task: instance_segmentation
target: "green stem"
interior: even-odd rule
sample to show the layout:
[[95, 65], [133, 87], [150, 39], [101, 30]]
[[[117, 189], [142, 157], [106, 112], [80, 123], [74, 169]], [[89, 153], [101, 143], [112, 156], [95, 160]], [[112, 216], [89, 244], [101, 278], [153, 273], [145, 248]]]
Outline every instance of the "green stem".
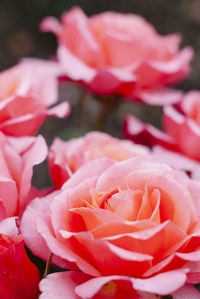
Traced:
[[112, 96], [100, 97], [98, 99], [100, 102], [100, 108], [99, 113], [96, 120], [95, 126], [96, 130], [102, 131], [106, 131], [106, 129], [107, 121], [111, 113], [112, 113], [118, 109], [120, 101], [120, 99], [119, 97], [115, 95], [110, 95]]
[[86, 89], [84, 88], [82, 89], [82, 93], [79, 103], [79, 111], [77, 121], [77, 125], [80, 129], [82, 127], [85, 121], [86, 109], [87, 103], [91, 96], [90, 92]]

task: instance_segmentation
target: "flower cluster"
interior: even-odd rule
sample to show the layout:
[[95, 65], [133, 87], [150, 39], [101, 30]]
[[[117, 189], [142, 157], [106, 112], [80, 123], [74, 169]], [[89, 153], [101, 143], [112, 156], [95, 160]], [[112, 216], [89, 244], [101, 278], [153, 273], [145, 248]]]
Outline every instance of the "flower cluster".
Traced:
[[[76, 299], [80, 298], [143, 299], [171, 297], [175, 299], [199, 298], [198, 284], [200, 284], [200, 99], [200, 91], [183, 92], [168, 87], [184, 78], [189, 74], [193, 51], [189, 46], [179, 50], [180, 34], [160, 36], [151, 24], [138, 15], [107, 12], [88, 18], [78, 6], [61, 15], [61, 23], [53, 17], [48, 17], [42, 21], [40, 27], [42, 31], [55, 33], [58, 41], [58, 48], [54, 61], [25, 58], [18, 65], [0, 73], [0, 254], [0, 298], [5, 299]], [[58, 88], [62, 81], [72, 81], [102, 100], [102, 108], [96, 123], [96, 128], [108, 112], [113, 113], [108, 108], [112, 96], [112, 110], [118, 102], [114, 100], [115, 96], [146, 104], [163, 106], [162, 130], [143, 122], [132, 115], [127, 115], [122, 126], [124, 137], [130, 140], [122, 140], [93, 129], [84, 136], [63, 140], [57, 136], [48, 148], [44, 136], [36, 134], [47, 117], [68, 118], [71, 109], [67, 102], [58, 103]], [[32, 182], [34, 167], [46, 160], [52, 183], [51, 187], [36, 188]]]

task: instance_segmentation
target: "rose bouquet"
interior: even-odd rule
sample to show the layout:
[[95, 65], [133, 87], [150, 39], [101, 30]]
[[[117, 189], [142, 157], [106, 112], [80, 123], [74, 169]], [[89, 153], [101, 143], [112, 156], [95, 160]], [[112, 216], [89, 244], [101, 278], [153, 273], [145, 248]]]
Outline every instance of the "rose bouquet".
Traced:
[[[200, 298], [200, 128], [200, 91], [184, 92], [170, 88], [189, 74], [193, 51], [190, 47], [179, 48], [181, 38], [179, 34], [160, 36], [151, 24], [138, 15], [107, 12], [88, 18], [78, 6], [62, 15], [60, 22], [53, 17], [48, 17], [41, 22], [40, 27], [42, 31], [55, 33], [58, 41], [58, 50], [53, 60], [24, 59], [19, 64], [0, 74], [0, 256], [0, 299], [33, 299], [90, 298], [131, 299], [172, 298], [177, 299]], [[71, 108], [65, 100], [52, 107], [58, 100], [58, 86], [75, 82], [85, 96], [80, 101], [79, 127], [87, 114], [86, 108], [98, 109], [91, 124], [87, 118], [88, 133], [76, 135], [73, 127], [69, 136], [52, 136], [53, 141], [48, 147], [42, 134], [36, 135], [46, 118], [53, 116], [64, 118], [69, 116]], [[122, 128], [125, 141], [107, 134], [105, 123], [120, 105], [121, 98], [152, 105], [153, 110], [157, 104], [163, 106], [163, 131], [128, 114], [125, 119]], [[48, 168], [39, 168], [43, 176], [51, 178], [51, 185], [34, 186], [32, 178], [39, 174], [34, 167], [45, 160]]]

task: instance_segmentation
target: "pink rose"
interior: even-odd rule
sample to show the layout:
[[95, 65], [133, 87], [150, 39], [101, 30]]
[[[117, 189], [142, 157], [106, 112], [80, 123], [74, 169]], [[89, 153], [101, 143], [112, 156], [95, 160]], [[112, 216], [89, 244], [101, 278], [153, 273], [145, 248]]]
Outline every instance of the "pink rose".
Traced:
[[180, 149], [176, 139], [166, 133], [162, 131], [150, 124], [144, 123], [132, 115], [128, 115], [125, 119], [123, 126], [123, 134], [125, 138], [130, 140], [137, 144], [141, 144], [147, 146], [151, 148], [151, 152], [149, 154], [149, 158], [154, 161], [165, 163], [176, 169], [183, 170], [193, 178], [198, 179], [200, 178], [200, 166], [199, 162], [185, 155]]
[[52, 262], [64, 268], [77, 269], [92, 277], [87, 283], [87, 287], [79, 287], [78, 295], [84, 298], [93, 298], [95, 288], [97, 293], [105, 283], [125, 280], [132, 292], [136, 291], [154, 293], [164, 295], [174, 292], [186, 283], [199, 283], [200, 241], [200, 206], [199, 202], [200, 190], [199, 183], [188, 178], [184, 173], [176, 171], [164, 164], [155, 163], [139, 158], [131, 158], [120, 162], [116, 162], [108, 158], [98, 158], [85, 163], [63, 186], [62, 190], [50, 194], [42, 199], [35, 199], [28, 206], [23, 215], [21, 223], [21, 231], [24, 236], [26, 245], [31, 249], [34, 254], [46, 260], [52, 252]]
[[49, 109], [47, 108], [57, 101], [58, 93], [58, 84], [56, 78], [59, 72], [58, 69], [57, 64], [53, 62], [46, 62], [38, 59], [26, 59], [17, 65], [0, 73], [0, 131], [8, 135], [17, 136], [34, 135], [40, 127], [45, 119], [50, 116], [54, 116], [63, 117], [68, 115], [70, 111], [68, 103], [61, 104]]
[[171, 165], [188, 171], [194, 173], [194, 177], [200, 177], [200, 133], [200, 91], [193, 90], [185, 94], [180, 102], [173, 106], [168, 106], [164, 107], [164, 112], [162, 118], [162, 120], [164, 131], [158, 129], [149, 124], [145, 124], [133, 116], [129, 115], [126, 118], [123, 125], [123, 134], [125, 138], [129, 139], [138, 144], [141, 144], [152, 147], [155, 154], [160, 161], [169, 163]]
[[86, 162], [92, 159], [96, 158], [105, 157], [109, 157], [117, 161], [121, 161], [128, 158], [135, 156], [139, 156], [144, 157], [148, 155], [148, 149], [143, 146], [135, 145], [129, 141], [123, 141], [112, 137], [105, 133], [97, 132], [89, 132], [84, 137], [76, 138], [72, 139], [68, 141], [63, 141], [58, 138], [55, 139], [49, 151], [49, 170], [52, 178], [57, 188], [60, 188], [66, 180]]
[[[110, 277], [101, 277], [90, 279], [92, 278], [82, 272], [74, 271], [65, 272], [55, 273], [49, 275], [40, 282], [40, 289], [42, 293], [39, 299], [74, 299], [85, 298], [102, 299], [106, 298], [113, 299], [154, 299], [158, 297], [146, 292], [139, 291], [141, 280], [128, 277], [120, 277], [116, 276]], [[187, 284], [180, 289], [172, 293], [174, 299], [186, 299], [190, 298], [195, 299], [199, 299], [199, 293], [195, 287]], [[145, 279], [146, 290], [154, 285], [154, 291], [158, 292], [161, 286], [158, 284], [162, 283], [162, 273], [156, 277]], [[173, 283], [173, 279], [177, 279], [176, 271], [170, 271], [168, 276], [163, 283], [171, 285]], [[133, 290], [136, 286], [138, 290]]]
[[12, 238], [7, 235], [0, 234], [0, 293], [1, 299], [35, 299], [38, 294], [38, 286], [40, 278], [40, 274], [39, 271], [33, 263], [29, 259], [25, 251], [23, 238], [21, 235], [14, 238]]
[[168, 106], [164, 109], [163, 122], [164, 131], [174, 140], [175, 140], [179, 151], [180, 151], [189, 157], [196, 159], [200, 162], [200, 100], [200, 92], [195, 90], [194, 90], [187, 93], [176, 109], [172, 106]]
[[[4, 219], [4, 218], [13, 216], [18, 215], [19, 211], [24, 207], [27, 202], [37, 194], [37, 190], [31, 186], [31, 182], [33, 171], [33, 166], [38, 164], [42, 162], [46, 157], [47, 153], [47, 146], [42, 136], [34, 137], [7, 137], [0, 132], [0, 220]], [[1, 223], [0, 225], [0, 232], [1, 230]]]
[[105, 12], [88, 18], [79, 7], [74, 7], [69, 11], [64, 13], [61, 18], [61, 23], [57, 21], [54, 17], [48, 17], [43, 20], [40, 26], [41, 30], [45, 32], [52, 32], [57, 36], [59, 46], [57, 55], [61, 65], [64, 75], [70, 80], [79, 82], [87, 87], [93, 92], [101, 95], [116, 94], [132, 99], [147, 102], [151, 104], [164, 104], [176, 101], [179, 96], [179, 92], [167, 90], [167, 97], [165, 97], [166, 92], [161, 91], [163, 87], [176, 83], [187, 76], [190, 70], [189, 64], [193, 56], [193, 51], [189, 46], [179, 51], [179, 46], [181, 39], [179, 34], [160, 36], [156, 31], [153, 26], [140, 16], [132, 14], [124, 14], [113, 12]]

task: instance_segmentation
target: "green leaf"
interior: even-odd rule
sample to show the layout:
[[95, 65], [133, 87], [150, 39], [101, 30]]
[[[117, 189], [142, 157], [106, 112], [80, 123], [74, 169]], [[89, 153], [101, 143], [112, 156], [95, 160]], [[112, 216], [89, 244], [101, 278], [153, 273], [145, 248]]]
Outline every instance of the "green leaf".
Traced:
[[91, 130], [87, 127], [78, 128], [74, 127], [76, 128], [70, 128], [69, 130], [69, 128], [62, 131], [59, 135], [60, 138], [64, 140], [67, 140], [73, 138], [80, 137], [84, 135]]

